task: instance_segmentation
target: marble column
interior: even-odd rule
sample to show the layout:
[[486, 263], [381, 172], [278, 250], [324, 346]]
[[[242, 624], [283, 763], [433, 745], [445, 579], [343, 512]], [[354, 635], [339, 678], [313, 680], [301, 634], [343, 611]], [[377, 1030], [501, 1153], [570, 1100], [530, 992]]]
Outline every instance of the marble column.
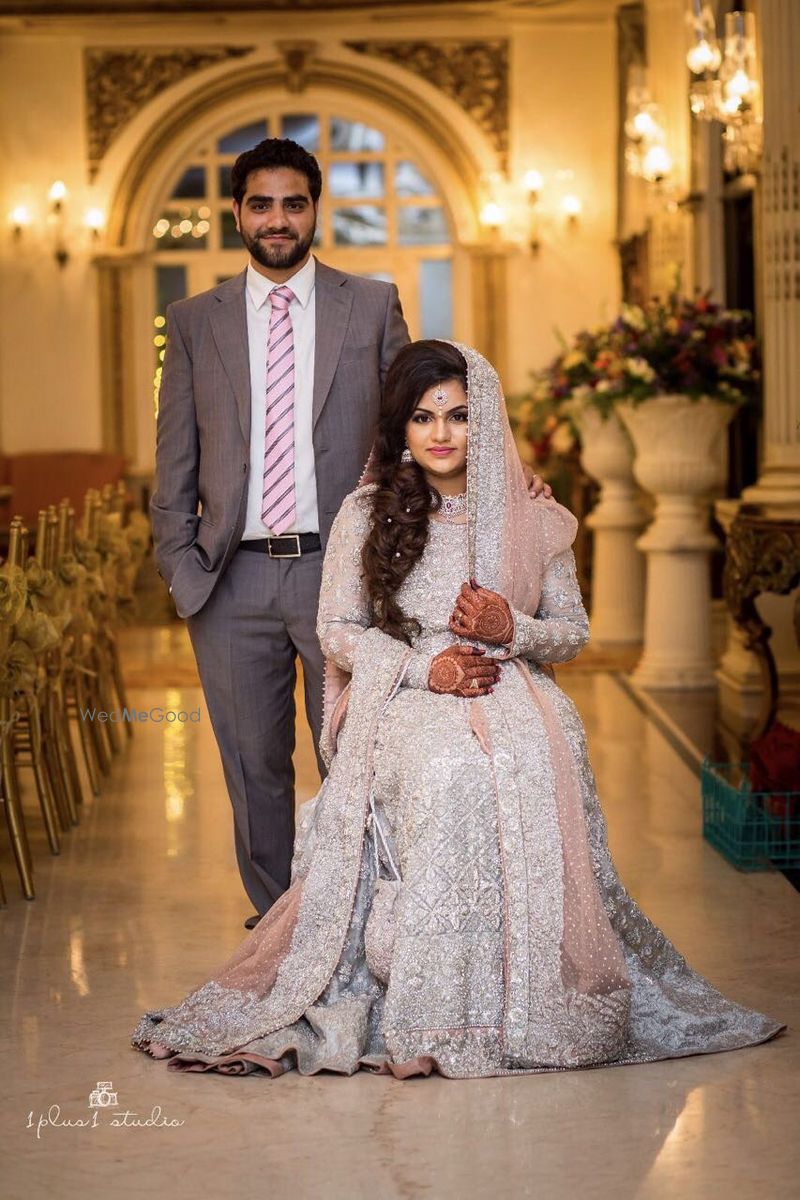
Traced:
[[[759, 198], [758, 274], [761, 282], [760, 321], [764, 360], [764, 396], [763, 456], [759, 481], [743, 493], [742, 500], [781, 510], [800, 507], [800, 118], [800, 6], [796, 0], [769, 0], [759, 6], [761, 51], [763, 64], [764, 149]], [[792, 597], [763, 596], [757, 604], [773, 630], [772, 647], [780, 677], [784, 712], [800, 704], [800, 655], [793, 636]], [[732, 634], [718, 675], [723, 719], [734, 728], [746, 723], [751, 707], [755, 662]], [[722, 524], [734, 517], [723, 505], [717, 507]]]
[[761, 320], [764, 354], [764, 446], [762, 471], [757, 484], [743, 494], [744, 501], [797, 505], [800, 501], [800, 117], [800, 6], [796, 0], [772, 0], [760, 6], [764, 86], [764, 153], [760, 193]]
[[137, 456], [136, 431], [137, 402], [133, 364], [134, 348], [131, 335], [136, 326], [135, 317], [136, 305], [132, 274], [142, 259], [141, 254], [116, 253], [99, 255], [93, 261], [97, 272], [100, 322], [102, 409], [102, 436], [104, 449], [127, 455], [134, 462]]

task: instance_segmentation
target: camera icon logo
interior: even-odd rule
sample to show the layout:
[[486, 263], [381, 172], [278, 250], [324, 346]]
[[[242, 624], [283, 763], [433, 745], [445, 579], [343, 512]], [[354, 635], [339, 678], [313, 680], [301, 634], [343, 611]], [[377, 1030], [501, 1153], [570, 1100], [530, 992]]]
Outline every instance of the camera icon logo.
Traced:
[[96, 1108], [111, 1107], [118, 1106], [117, 1094], [113, 1089], [113, 1085], [111, 1081], [98, 1081], [97, 1086], [90, 1094], [89, 1101], [89, 1107]]

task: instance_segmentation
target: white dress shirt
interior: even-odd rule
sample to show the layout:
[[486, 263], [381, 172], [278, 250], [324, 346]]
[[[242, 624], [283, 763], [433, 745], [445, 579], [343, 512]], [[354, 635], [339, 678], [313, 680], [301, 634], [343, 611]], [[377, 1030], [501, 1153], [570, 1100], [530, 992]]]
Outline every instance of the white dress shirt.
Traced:
[[273, 533], [261, 520], [264, 461], [268, 330], [271, 311], [270, 294], [275, 287], [286, 286], [295, 294], [288, 309], [293, 329], [295, 364], [295, 409], [294, 413], [296, 520], [287, 532], [319, 532], [314, 453], [312, 439], [315, 338], [315, 259], [311, 255], [302, 268], [283, 284], [274, 283], [248, 264], [246, 286], [247, 325], [250, 363], [251, 395], [250, 470], [244, 540], [263, 538]]

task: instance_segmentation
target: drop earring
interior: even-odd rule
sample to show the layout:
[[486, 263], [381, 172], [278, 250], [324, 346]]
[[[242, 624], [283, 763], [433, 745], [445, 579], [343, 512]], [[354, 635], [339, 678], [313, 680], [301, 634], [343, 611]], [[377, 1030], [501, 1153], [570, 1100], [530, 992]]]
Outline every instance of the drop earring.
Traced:
[[413, 456], [409, 448], [406, 446], [402, 453], [400, 457], [400, 463], [409, 463], [414, 461]]

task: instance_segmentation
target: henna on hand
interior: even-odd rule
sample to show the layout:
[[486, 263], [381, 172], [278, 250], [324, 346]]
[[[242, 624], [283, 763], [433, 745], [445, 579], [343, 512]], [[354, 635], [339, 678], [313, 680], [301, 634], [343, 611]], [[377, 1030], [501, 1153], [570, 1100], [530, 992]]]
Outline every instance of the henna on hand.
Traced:
[[428, 687], [432, 692], [471, 698], [489, 693], [498, 681], [500, 672], [499, 664], [486, 656], [484, 652], [474, 647], [459, 645], [453, 645], [434, 657], [429, 668]]
[[474, 580], [462, 586], [449, 625], [450, 630], [459, 636], [481, 641], [489, 645], [510, 646], [514, 636], [514, 621], [508, 601], [499, 594], [479, 586]]

